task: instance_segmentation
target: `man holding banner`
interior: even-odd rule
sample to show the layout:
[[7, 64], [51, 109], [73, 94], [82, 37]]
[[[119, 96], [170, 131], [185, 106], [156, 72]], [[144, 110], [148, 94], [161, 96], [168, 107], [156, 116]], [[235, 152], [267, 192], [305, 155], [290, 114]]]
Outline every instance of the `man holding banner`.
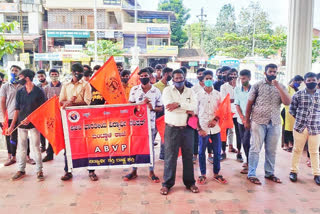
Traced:
[[[63, 85], [61, 91], [59, 99], [60, 103], [61, 104], [63, 108], [70, 106], [90, 105], [92, 96], [91, 91], [91, 87], [89, 83], [82, 80], [83, 74], [84, 73], [82, 64], [77, 63], [73, 64], [71, 69], [72, 71], [73, 77], [71, 81]], [[66, 181], [71, 179], [72, 177], [72, 173], [68, 171], [68, 166], [67, 162], [66, 153], [65, 154], [65, 175], [61, 177], [61, 180]], [[89, 170], [89, 178], [93, 181], [97, 181], [98, 179], [97, 175], [95, 174], [94, 170]]]
[[[150, 118], [152, 137], [152, 149], [153, 155], [154, 153], [154, 142], [157, 132], [155, 128], [155, 124], [156, 112], [161, 112], [163, 108], [161, 100], [161, 93], [159, 89], [150, 84], [150, 75], [152, 75], [148, 69], [144, 68], [137, 74], [140, 76], [140, 80], [141, 84], [133, 87], [130, 92], [129, 101], [130, 103], [147, 104], [150, 111]], [[124, 180], [127, 181], [137, 178], [137, 168], [133, 166], [133, 171], [129, 174], [124, 177]], [[149, 177], [152, 182], [157, 183], [161, 181], [154, 173], [154, 167], [150, 167]], [[152, 158], [154, 159], [154, 154]]]

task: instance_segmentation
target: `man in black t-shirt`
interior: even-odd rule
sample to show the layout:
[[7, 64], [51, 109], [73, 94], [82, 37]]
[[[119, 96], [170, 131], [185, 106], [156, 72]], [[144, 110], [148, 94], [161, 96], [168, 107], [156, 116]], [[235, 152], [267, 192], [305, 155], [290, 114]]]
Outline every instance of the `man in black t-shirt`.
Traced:
[[37, 177], [38, 181], [44, 180], [42, 169], [42, 162], [40, 148], [40, 133], [34, 126], [27, 118], [32, 112], [42, 105], [45, 101], [45, 95], [43, 90], [33, 84], [32, 81], [35, 75], [33, 71], [29, 69], [23, 69], [19, 75], [19, 83], [25, 87], [18, 90], [16, 96], [16, 100], [15, 111], [12, 123], [8, 129], [7, 134], [10, 134], [14, 128], [14, 124], [19, 124], [18, 133], [17, 161], [18, 163], [18, 171], [12, 178], [13, 181], [18, 180], [25, 176], [26, 158], [27, 151], [28, 145], [28, 133], [30, 136], [30, 147], [34, 153], [37, 171]]

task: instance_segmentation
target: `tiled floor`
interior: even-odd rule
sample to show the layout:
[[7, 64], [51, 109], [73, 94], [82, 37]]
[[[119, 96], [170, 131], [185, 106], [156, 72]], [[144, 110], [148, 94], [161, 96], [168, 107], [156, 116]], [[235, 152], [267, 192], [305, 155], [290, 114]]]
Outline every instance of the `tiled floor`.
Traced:
[[[29, 213], [33, 214], [42, 213], [75, 213], [79, 214], [108, 213], [153, 213], [158, 214], [184, 213], [199, 214], [214, 213], [218, 214], [237, 213], [245, 214], [250, 213], [282, 213], [320, 213], [320, 187], [315, 184], [310, 170], [305, 163], [305, 154], [301, 162], [301, 170], [298, 183], [294, 184], [289, 181], [288, 177], [291, 154], [283, 151], [279, 148], [277, 157], [276, 174], [283, 180], [283, 184], [277, 184], [267, 181], [263, 177], [263, 156], [259, 165], [258, 175], [263, 183], [260, 187], [246, 181], [246, 176], [239, 173], [243, 165], [235, 161], [235, 154], [228, 154], [228, 159], [222, 163], [222, 174], [228, 179], [229, 184], [223, 185], [209, 179], [207, 184], [199, 186], [201, 193], [193, 194], [185, 190], [182, 181], [181, 159], [179, 161], [176, 184], [168, 196], [159, 195], [160, 184], [154, 184], [149, 181], [147, 175], [147, 168], [138, 169], [139, 176], [136, 180], [129, 182], [122, 181], [122, 176], [128, 173], [129, 169], [118, 169], [96, 170], [100, 180], [96, 182], [90, 181], [87, 175], [86, 169], [78, 169], [74, 170], [72, 181], [62, 182], [59, 177], [63, 174], [63, 154], [61, 153], [55, 160], [48, 163], [44, 163], [45, 181], [37, 182], [35, 174], [35, 166], [27, 165], [27, 176], [19, 181], [13, 182], [9, 180], [16, 170], [16, 165], [0, 168], [0, 214]], [[156, 172], [162, 179], [163, 169], [163, 162], [156, 161]], [[6, 152], [0, 152], [0, 163], [5, 162]], [[199, 175], [198, 163], [195, 167], [195, 175]], [[212, 169], [207, 177], [212, 178]], [[207, 167], [213, 167], [208, 163]]]

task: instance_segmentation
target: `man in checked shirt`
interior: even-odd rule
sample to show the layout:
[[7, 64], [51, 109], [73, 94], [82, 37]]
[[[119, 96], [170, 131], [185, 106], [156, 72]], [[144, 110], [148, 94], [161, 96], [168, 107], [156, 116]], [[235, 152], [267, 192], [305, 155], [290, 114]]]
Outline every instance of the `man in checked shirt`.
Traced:
[[291, 171], [289, 177], [292, 182], [296, 182], [297, 180], [298, 166], [306, 141], [308, 141], [308, 147], [310, 155], [311, 161], [312, 172], [314, 176], [314, 179], [317, 185], [320, 185], [320, 179], [319, 156], [320, 134], [320, 91], [317, 87], [317, 77], [315, 73], [310, 72], [304, 75], [304, 80], [306, 85], [306, 89], [299, 91], [295, 93], [292, 99], [289, 112], [295, 119], [294, 129], [293, 133], [294, 139], [294, 145], [292, 158]]

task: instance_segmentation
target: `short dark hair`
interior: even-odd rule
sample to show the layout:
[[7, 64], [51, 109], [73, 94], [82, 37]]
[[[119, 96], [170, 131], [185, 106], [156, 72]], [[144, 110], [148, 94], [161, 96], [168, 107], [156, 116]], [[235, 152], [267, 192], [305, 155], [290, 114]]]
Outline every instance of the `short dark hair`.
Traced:
[[12, 68], [16, 68], [20, 71], [21, 71], [21, 67], [20, 67], [16, 65], [12, 65], [10, 68], [11, 71]]
[[248, 76], [246, 77], [251, 78], [251, 71], [247, 69], [243, 69], [245, 70], [241, 70], [239, 74], [241, 75], [239, 76]]
[[213, 77], [213, 72], [210, 70], [205, 70], [202, 75], [204, 77], [207, 75], [209, 75]]
[[220, 70], [220, 72], [223, 72], [231, 70], [231, 67], [227, 66], [223, 66]]
[[228, 71], [227, 76], [228, 76], [234, 73], [238, 74], [238, 73], [237, 69], [233, 68], [232, 69]]
[[173, 78], [175, 74], [180, 74], [185, 75], [184, 71], [181, 69], [177, 69], [173, 71], [172, 76]]
[[163, 68], [161, 64], [157, 64], [155, 67], [155, 69], [161, 69], [162, 71]]
[[31, 80], [29, 81], [33, 81], [34, 75], [35, 77], [35, 72], [30, 69], [24, 69], [18, 74], [20, 75], [24, 75], [22, 76], [27, 77]]
[[181, 70], [185, 73], [183, 74], [187, 74], [187, 68], [185, 66], [181, 66], [180, 70]]
[[90, 71], [92, 71], [92, 68], [88, 65], [83, 65], [83, 68], [86, 68]]
[[203, 72], [207, 69], [204, 68], [201, 68], [197, 69], [196, 73], [199, 74], [197, 73]]
[[95, 65], [93, 68], [93, 70], [98, 70], [102, 67], [99, 65]]
[[147, 72], [149, 74], [153, 73], [151, 72], [150, 71], [149, 67], [147, 67], [142, 69], [138, 72], [138, 75], [142, 75], [140, 74]]
[[318, 76], [316, 74], [312, 72], [309, 72], [304, 75], [304, 80], [307, 80], [307, 78], [311, 78], [316, 77]]
[[89, 70], [85, 71], [84, 72], [84, 76], [87, 77], [91, 77], [93, 73], [93, 71]]
[[151, 67], [149, 66], [145, 68], [148, 69], [151, 75], [154, 71], [155, 70]]
[[58, 70], [53, 68], [54, 69], [50, 69], [49, 74], [50, 75], [52, 73], [58, 73], [60, 76], [60, 74]]
[[265, 66], [265, 71], [266, 73], [269, 68], [276, 69], [278, 68], [276, 64], [271, 63]]
[[78, 71], [79, 72], [83, 73], [84, 71], [83, 72], [83, 67], [80, 63], [76, 63], [71, 66], [71, 71], [74, 72]]
[[163, 76], [166, 72], [167, 73], [173, 72], [173, 69], [168, 67], [165, 67], [162, 71]]
[[123, 63], [122, 62], [118, 62], [117, 61], [116, 66], [120, 66], [123, 67]]
[[129, 75], [132, 73], [128, 70], [123, 70], [120, 74], [121, 77], [123, 77], [127, 75], [131, 76]]
[[297, 75], [292, 79], [295, 81], [304, 81], [303, 77], [301, 75]]
[[216, 70], [216, 74], [220, 73], [221, 69], [222, 68], [217, 68]]
[[37, 74], [42, 74], [46, 76], [46, 72], [43, 70], [39, 70], [38, 72], [37, 70]]
[[319, 80], [320, 78], [320, 73], [318, 73], [317, 76], [317, 80]]
[[4, 74], [0, 72], [0, 77], [3, 79], [5, 75], [6, 74]]

